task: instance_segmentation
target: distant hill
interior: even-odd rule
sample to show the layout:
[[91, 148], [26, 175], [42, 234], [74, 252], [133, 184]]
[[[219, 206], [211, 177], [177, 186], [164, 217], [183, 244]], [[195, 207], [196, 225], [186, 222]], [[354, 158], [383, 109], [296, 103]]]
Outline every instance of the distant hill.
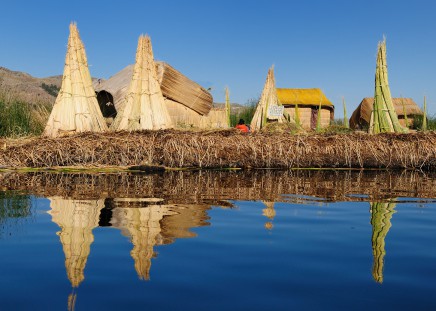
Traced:
[[53, 104], [56, 98], [57, 94], [62, 82], [62, 75], [44, 78], [36, 78], [26, 73], [17, 71], [13, 71], [3, 67], [0, 67], [0, 92], [2, 96], [10, 96], [13, 98], [22, 100], [28, 102], [40, 102]]
[[[238, 114], [246, 109], [247, 109], [247, 107], [246, 105], [242, 105], [237, 103], [230, 103], [231, 109], [231, 113], [236, 115], [237, 114]], [[225, 103], [215, 103], [214, 101], [213, 106], [214, 107], [219, 108], [223, 108], [225, 107]]]

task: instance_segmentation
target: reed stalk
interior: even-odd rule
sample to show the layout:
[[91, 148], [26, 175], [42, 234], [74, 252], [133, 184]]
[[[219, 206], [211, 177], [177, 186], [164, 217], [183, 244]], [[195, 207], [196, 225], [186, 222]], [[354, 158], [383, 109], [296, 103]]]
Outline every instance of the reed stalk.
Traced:
[[423, 113], [423, 117], [421, 130], [423, 131], [427, 131], [427, 107], [426, 96], [424, 96]]
[[226, 113], [227, 125], [229, 127], [231, 127], [231, 109], [229, 95], [229, 90], [227, 86], [225, 89], [225, 109]]
[[344, 127], [349, 128], [349, 120], [347, 114], [346, 104], [345, 99], [346, 98], [342, 97], [343, 102], [344, 116]]

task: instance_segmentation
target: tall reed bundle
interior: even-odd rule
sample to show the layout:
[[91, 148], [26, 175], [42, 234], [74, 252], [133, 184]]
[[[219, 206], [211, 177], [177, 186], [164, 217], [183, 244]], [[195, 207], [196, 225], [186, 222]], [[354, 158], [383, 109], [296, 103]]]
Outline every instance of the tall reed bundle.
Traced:
[[[266, 124], [268, 120], [268, 107], [272, 105], [280, 105], [278, 100], [275, 82], [274, 71], [273, 65], [268, 71], [266, 80], [260, 99], [258, 103], [252, 120], [250, 125], [252, 131], [258, 131], [262, 129]], [[283, 116], [278, 118], [278, 122], [283, 122], [284, 120]], [[294, 120], [290, 119], [289, 122], [294, 123]]]
[[421, 127], [422, 131], [427, 131], [427, 107], [426, 96], [424, 96], [423, 112], [423, 116], [422, 125]]
[[55, 137], [78, 132], [103, 132], [107, 130], [106, 124], [98, 104], [89, 71], [85, 50], [75, 23], [70, 23], [70, 32], [64, 70], [62, 85], [44, 131], [43, 136]]
[[344, 97], [342, 98], [343, 102], [344, 118], [344, 127], [348, 128], [350, 127], [349, 124], [349, 118], [348, 120], [346, 105], [345, 99]]
[[164, 99], [157, 76], [150, 37], [141, 35], [139, 38], [133, 75], [129, 88], [124, 109], [118, 113], [111, 127], [114, 130], [120, 131], [123, 130], [133, 131], [150, 129], [153, 130], [169, 128], [173, 127], [171, 119], [165, 105]]
[[227, 86], [225, 89], [225, 107], [227, 123], [227, 127], [231, 127], [231, 107], [230, 105], [229, 90]]
[[400, 125], [397, 115], [394, 108], [390, 91], [388, 80], [388, 76], [386, 58], [386, 41], [385, 39], [378, 44], [378, 49], [375, 79], [375, 90], [374, 103], [370, 121], [369, 133], [377, 134], [378, 133], [389, 132], [406, 133], [408, 130]]
[[385, 248], [385, 239], [389, 230], [391, 226], [391, 218], [395, 212], [394, 209], [397, 203], [387, 202], [378, 202], [374, 203], [370, 203], [370, 207], [372, 231], [372, 237], [373, 263], [372, 274], [375, 281], [379, 283], [383, 283], [383, 275], [384, 257], [386, 253]]

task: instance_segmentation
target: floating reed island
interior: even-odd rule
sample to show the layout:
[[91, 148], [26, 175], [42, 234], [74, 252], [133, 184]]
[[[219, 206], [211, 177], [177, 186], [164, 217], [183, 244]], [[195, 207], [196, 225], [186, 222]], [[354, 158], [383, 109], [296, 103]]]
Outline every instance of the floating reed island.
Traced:
[[404, 134], [384, 134], [372, 135], [364, 133], [334, 134], [300, 134], [257, 132], [243, 135], [234, 129], [208, 132], [182, 131], [169, 129], [155, 131], [95, 133], [85, 133], [55, 138], [44, 137], [25, 140], [15, 140], [1, 139], [0, 164], [3, 168], [40, 168], [69, 167], [102, 168], [114, 166], [121, 167], [132, 167], [193, 168], [279, 168], [283, 169], [298, 168], [361, 168], [416, 169], [428, 170], [436, 168], [436, 132], [423, 132]]

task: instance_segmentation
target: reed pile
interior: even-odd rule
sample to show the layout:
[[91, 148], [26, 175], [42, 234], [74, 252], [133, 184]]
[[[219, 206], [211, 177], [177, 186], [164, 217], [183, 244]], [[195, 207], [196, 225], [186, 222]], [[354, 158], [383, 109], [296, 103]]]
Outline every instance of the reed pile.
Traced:
[[67, 166], [92, 167], [147, 165], [156, 165], [175, 168], [226, 168], [230, 167], [243, 168], [408, 168], [431, 169], [436, 167], [436, 133], [392, 134], [370, 135], [366, 134], [294, 135], [287, 133], [257, 133], [246, 135], [232, 129], [219, 131], [202, 132], [167, 130], [134, 132], [100, 133], [81, 133], [71, 136], [56, 138], [34, 138], [23, 141], [0, 139], [0, 165], [4, 167], [63, 167]]

